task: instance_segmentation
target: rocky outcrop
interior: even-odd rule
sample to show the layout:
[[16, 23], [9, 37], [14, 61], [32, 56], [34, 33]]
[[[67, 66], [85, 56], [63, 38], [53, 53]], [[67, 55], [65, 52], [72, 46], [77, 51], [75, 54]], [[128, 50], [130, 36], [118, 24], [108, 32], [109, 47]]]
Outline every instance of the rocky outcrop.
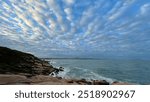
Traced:
[[89, 81], [85, 79], [77, 79], [79, 80], [75, 79], [69, 79], [65, 82], [72, 84], [85, 85], [110, 85], [110, 83], [105, 80], [93, 80]]
[[23, 75], [12, 75], [4, 74], [0, 74], [0, 85], [108, 85], [108, 82], [104, 81], [96, 80], [97, 81], [92, 80], [94, 81], [88, 81], [85, 79], [66, 79], [58, 77], [52, 77], [43, 75], [39, 75], [28, 77], [27, 77]]
[[48, 75], [56, 69], [46, 61], [40, 59], [31, 54], [25, 53], [20, 51], [14, 50], [4, 47], [0, 47], [0, 74], [21, 74], [29, 76], [32, 75]]
[[26, 76], [22, 75], [12, 75], [4, 74], [0, 74], [0, 85], [7, 85], [20, 84], [29, 84], [30, 82], [30, 81]]
[[[58, 69], [55, 68], [46, 61], [42, 60], [38, 58], [33, 55], [19, 51], [10, 49], [5, 47], [0, 47], [0, 85], [11, 85], [15, 84], [16, 85], [20, 84], [25, 85], [23, 84], [32, 85], [38, 84], [43, 85], [109, 85], [111, 84], [105, 80], [94, 80], [88, 81], [85, 79], [79, 79], [81, 80], [73, 79], [66, 79], [59, 77], [57, 77], [57, 75], [59, 72], [64, 70], [63, 66]], [[128, 83], [118, 82], [113, 82], [111, 85], [128, 85]], [[52, 76], [47, 76], [50, 74]], [[54, 77], [55, 73], [56, 75], [56, 77]]]

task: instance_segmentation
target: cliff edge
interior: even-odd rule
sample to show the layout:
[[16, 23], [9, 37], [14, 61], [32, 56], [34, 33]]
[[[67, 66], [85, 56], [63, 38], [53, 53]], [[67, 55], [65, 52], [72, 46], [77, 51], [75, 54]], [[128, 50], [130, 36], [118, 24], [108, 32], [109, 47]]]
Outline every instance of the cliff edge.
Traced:
[[25, 53], [20, 51], [14, 50], [4, 47], [0, 47], [0, 74], [22, 74], [39, 75], [48, 75], [55, 70], [52, 65], [51, 65], [46, 61], [40, 59], [31, 54]]

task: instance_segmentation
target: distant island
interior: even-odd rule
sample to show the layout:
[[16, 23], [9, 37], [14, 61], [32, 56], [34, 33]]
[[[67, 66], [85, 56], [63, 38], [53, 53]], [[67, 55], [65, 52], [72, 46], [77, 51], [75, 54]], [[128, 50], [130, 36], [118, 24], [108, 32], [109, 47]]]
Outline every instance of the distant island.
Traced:
[[[16, 84], [14, 85], [20, 84], [24, 85], [25, 84], [32, 85], [36, 84], [47, 85], [108, 85], [113, 84], [115, 85], [128, 84], [130, 83], [116, 82], [110, 83], [105, 80], [96, 80], [88, 81], [85, 79], [66, 79], [59, 77], [54, 77], [53, 74], [58, 74], [60, 70], [61, 71], [64, 71], [61, 69], [55, 68], [47, 61], [45, 60], [48, 58], [43, 58], [41, 59], [35, 56], [34, 55], [19, 51], [10, 49], [6, 47], [0, 47], [0, 84], [3, 85], [7, 85], [7, 84], [11, 85]], [[61, 65], [60, 68], [62, 68]], [[71, 58], [66, 58], [69, 59]], [[64, 59], [63, 57], [62, 59]]]

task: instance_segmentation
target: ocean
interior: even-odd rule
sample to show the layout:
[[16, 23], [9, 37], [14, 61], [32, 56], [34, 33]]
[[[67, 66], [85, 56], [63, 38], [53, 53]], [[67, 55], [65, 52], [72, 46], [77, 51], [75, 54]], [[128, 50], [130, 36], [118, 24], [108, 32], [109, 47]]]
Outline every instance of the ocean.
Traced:
[[48, 61], [55, 67], [59, 68], [60, 66], [64, 68], [64, 71], [59, 73], [58, 77], [59, 76], [65, 78], [83, 79], [90, 80], [106, 80], [109, 82], [118, 81], [127, 82], [135, 84], [150, 84], [150, 61], [144, 60], [109, 60], [91, 59], [49, 59]]

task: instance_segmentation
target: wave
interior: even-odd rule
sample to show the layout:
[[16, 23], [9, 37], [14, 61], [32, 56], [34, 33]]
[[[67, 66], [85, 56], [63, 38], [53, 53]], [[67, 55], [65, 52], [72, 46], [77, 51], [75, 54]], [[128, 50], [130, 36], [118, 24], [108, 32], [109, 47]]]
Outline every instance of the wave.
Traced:
[[69, 67], [65, 67], [63, 72], [61, 72], [57, 75], [60, 77], [68, 79], [79, 79], [94, 80], [105, 80], [111, 83], [117, 80], [114, 79], [105, 77], [98, 74], [90, 70], [82, 68], [76, 67], [69, 68], [71, 67]]

